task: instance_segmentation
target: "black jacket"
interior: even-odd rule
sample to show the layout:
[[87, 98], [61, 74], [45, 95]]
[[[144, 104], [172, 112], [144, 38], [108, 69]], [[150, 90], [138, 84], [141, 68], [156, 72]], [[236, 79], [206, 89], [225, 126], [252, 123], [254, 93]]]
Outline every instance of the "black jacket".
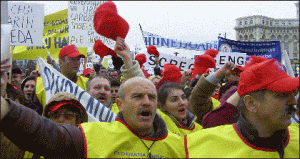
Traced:
[[[4, 133], [4, 135], [22, 150], [31, 152], [37, 155], [43, 156], [46, 158], [60, 158], [64, 157], [73, 158], [84, 158], [84, 143], [82, 135], [80, 130], [77, 126], [57, 124], [47, 118], [43, 117], [39, 115], [34, 111], [28, 108], [14, 102], [9, 99], [6, 99], [11, 105], [10, 111], [8, 113], [0, 122], [0, 131]], [[151, 138], [162, 138], [168, 133], [167, 128], [162, 118], [158, 115], [156, 115], [154, 121], [154, 129], [155, 131]], [[117, 118], [124, 121], [122, 114], [119, 111]]]

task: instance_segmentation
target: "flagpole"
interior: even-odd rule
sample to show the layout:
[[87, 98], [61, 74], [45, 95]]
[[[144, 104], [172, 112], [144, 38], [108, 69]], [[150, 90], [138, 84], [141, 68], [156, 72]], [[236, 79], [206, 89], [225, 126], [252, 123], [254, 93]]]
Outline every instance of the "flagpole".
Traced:
[[144, 36], [142, 28], [140, 24], [139, 24], [141, 32], [142, 32], [143, 39], [146, 49], [147, 47], [146, 42]]

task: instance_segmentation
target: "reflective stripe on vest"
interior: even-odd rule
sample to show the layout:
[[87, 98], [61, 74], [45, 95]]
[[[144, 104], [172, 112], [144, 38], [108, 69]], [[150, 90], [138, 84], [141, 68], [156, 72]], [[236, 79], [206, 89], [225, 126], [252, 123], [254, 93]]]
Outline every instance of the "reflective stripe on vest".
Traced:
[[[45, 108], [46, 104], [46, 98], [45, 91], [42, 79], [42, 77], [37, 77], [36, 82], [35, 92], [37, 97], [39, 100], [39, 101], [43, 107], [43, 109]], [[85, 91], [86, 91], [86, 83], [88, 80], [88, 78], [78, 75], [77, 78], [76, 84], [80, 87]]]
[[[181, 137], [172, 133], [168, 133], [167, 135], [162, 138], [156, 140], [155, 142], [147, 139], [142, 139], [135, 135], [123, 122], [118, 119], [112, 123], [100, 122], [84, 123], [79, 126], [82, 131], [83, 136], [85, 140], [86, 156], [88, 158], [148, 158], [149, 152], [148, 148], [154, 142], [153, 146], [151, 148], [151, 157], [160, 158], [185, 158], [185, 154], [184, 141], [183, 137]], [[147, 147], [142, 143], [144, 142], [147, 146]]]
[[193, 128], [192, 129], [188, 129], [177, 126], [175, 122], [173, 121], [171, 117], [170, 117], [166, 114], [161, 111], [162, 110], [157, 109], [157, 111], [158, 113], [165, 122], [168, 130], [173, 133], [176, 134], [177, 134], [183, 137], [185, 135], [196, 132], [200, 130], [202, 130], [202, 126], [199, 124], [195, 122], [193, 123], [195, 124]]
[[[254, 146], [247, 142], [244, 138], [240, 136], [235, 124], [229, 125], [224, 125], [212, 128], [202, 130], [192, 134], [186, 136], [187, 148], [188, 154], [190, 158], [280, 158], [279, 153], [274, 149], [268, 149]], [[284, 154], [284, 158], [299, 158], [299, 127], [293, 126], [288, 127], [289, 133], [289, 139], [285, 146]]]

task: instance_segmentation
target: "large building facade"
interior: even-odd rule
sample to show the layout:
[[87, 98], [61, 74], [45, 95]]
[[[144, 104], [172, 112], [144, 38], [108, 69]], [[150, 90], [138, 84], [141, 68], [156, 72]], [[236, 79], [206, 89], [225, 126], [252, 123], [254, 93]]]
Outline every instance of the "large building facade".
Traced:
[[234, 29], [236, 30], [236, 37], [237, 41], [259, 42], [264, 41], [280, 41], [281, 45], [281, 50], [282, 54], [286, 49], [292, 64], [293, 69], [295, 70], [295, 64], [299, 64], [299, 2], [295, 3], [297, 11], [297, 18], [293, 19], [276, 19], [269, 17], [258, 15], [243, 17], [236, 19], [236, 25]]

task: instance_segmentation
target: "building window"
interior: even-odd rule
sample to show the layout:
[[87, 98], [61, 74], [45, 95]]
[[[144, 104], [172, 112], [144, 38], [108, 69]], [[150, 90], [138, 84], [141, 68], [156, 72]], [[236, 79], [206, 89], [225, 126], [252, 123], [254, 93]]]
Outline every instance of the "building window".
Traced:
[[248, 36], [246, 34], [244, 38], [246, 40], [248, 40]]
[[242, 21], [241, 22], [240, 20], [239, 25], [242, 25]]
[[243, 40], [243, 38], [241, 34], [239, 37], [240, 40]]
[[245, 25], [247, 25], [247, 21], [245, 21]]
[[279, 35], [277, 38], [278, 41], [281, 41], [282, 37]]
[[289, 39], [289, 38], [286, 34], [284, 37], [284, 41], [288, 41]]
[[289, 26], [291, 26], [291, 23], [289, 23]]
[[272, 26], [272, 22], [270, 22], [270, 26]]
[[279, 30], [277, 30], [277, 33], [279, 33]]
[[269, 23], [269, 21], [266, 21], [266, 25], [270, 24]]
[[295, 34], [293, 37], [294, 40], [298, 40], [298, 38]]
[[289, 30], [287, 30], [287, 33], [289, 33]]
[[264, 25], [264, 20], [262, 20], [262, 24]]
[[285, 26], [285, 23], [282, 23], [283, 26]]
[[270, 38], [272, 39], [270, 40], [275, 40], [275, 36], [273, 35], [272, 34]]
[[250, 41], [252, 39], [254, 39], [254, 37], [251, 33], [250, 37]]
[[253, 20], [250, 20], [250, 24], [253, 24]]
[[293, 47], [293, 52], [297, 52], [297, 44], [298, 43], [294, 42]]
[[283, 33], [285, 33], [285, 30], [283, 30]]
[[275, 23], [276, 26], [279, 26], [279, 23]]

